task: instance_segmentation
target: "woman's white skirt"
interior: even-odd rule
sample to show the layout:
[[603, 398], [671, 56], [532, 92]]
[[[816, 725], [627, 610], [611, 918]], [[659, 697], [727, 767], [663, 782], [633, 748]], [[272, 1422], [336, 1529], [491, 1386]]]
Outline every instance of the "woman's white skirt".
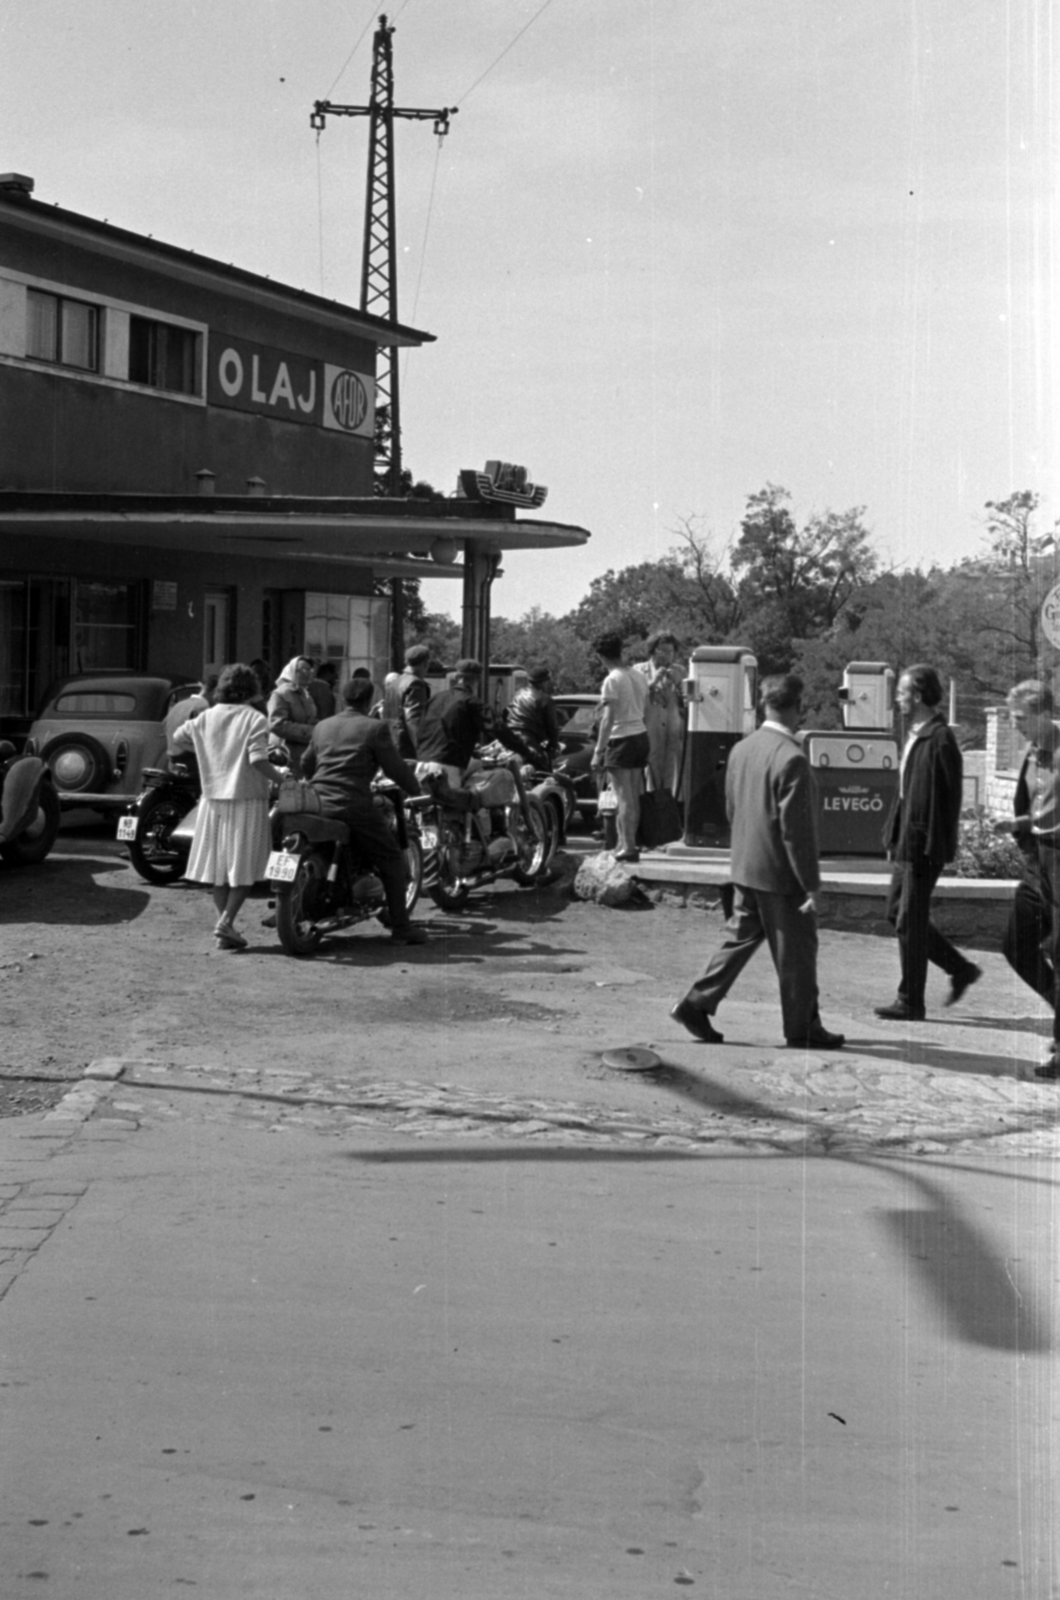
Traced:
[[271, 845], [271, 837], [267, 801], [263, 799], [211, 800], [204, 797], [200, 803], [186, 877], [213, 886], [252, 886], [263, 878]]

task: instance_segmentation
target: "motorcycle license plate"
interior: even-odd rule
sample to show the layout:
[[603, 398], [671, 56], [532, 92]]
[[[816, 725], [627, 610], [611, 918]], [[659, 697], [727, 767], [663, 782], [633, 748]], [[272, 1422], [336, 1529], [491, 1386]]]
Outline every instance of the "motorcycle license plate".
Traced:
[[134, 815], [127, 815], [118, 819], [116, 838], [120, 841], [133, 841], [136, 837], [138, 818]]
[[425, 850], [433, 850], [438, 848], [439, 841], [439, 837], [437, 829], [432, 827], [423, 827], [421, 831], [421, 837], [422, 845]]
[[284, 852], [271, 852], [269, 856], [265, 875], [267, 880], [282, 883], [294, 882], [300, 858], [295, 854], [291, 854]]

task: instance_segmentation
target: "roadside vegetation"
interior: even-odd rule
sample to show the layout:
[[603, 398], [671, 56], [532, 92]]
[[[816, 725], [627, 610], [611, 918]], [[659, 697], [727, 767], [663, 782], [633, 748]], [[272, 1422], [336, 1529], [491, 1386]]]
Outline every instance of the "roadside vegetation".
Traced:
[[[797, 519], [788, 490], [770, 483], [748, 498], [738, 536], [720, 548], [694, 515], [678, 519], [672, 549], [660, 559], [602, 573], [575, 609], [558, 618], [536, 607], [518, 620], [494, 618], [490, 654], [495, 661], [549, 661], [559, 693], [594, 690], [599, 674], [591, 655], [590, 640], [607, 627], [618, 627], [635, 659], [649, 634], [661, 627], [675, 632], [685, 653], [699, 645], [737, 643], [753, 650], [762, 673], [796, 670], [807, 684], [807, 723], [821, 729], [843, 725], [837, 691], [850, 661], [882, 661], [895, 667], [926, 660], [956, 685], [958, 734], [965, 746], [982, 743], [985, 709], [1000, 702], [1013, 682], [1055, 668], [1056, 651], [1040, 637], [1040, 606], [1060, 576], [1056, 556], [1059, 525], [1039, 527], [1039, 495], [1023, 489], [984, 507], [979, 551], [950, 567], [928, 564], [901, 572], [882, 566], [863, 507], [815, 512]], [[459, 655], [459, 626], [446, 616], [427, 613], [413, 593], [406, 622], [409, 642], [427, 641], [442, 661]]]

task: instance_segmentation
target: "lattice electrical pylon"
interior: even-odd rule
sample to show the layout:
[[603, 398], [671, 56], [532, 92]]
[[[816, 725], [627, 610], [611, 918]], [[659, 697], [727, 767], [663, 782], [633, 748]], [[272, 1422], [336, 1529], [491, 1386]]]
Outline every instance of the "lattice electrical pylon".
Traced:
[[[382, 14], [374, 37], [370, 103], [366, 106], [352, 106], [317, 100], [310, 120], [312, 129], [322, 131], [328, 115], [369, 116], [369, 146], [361, 279], [361, 309], [395, 323], [398, 319], [397, 271], [395, 225], [396, 208], [393, 127], [395, 118], [433, 122], [437, 136], [448, 134], [450, 117], [458, 108], [395, 108], [392, 51], [393, 27]], [[398, 349], [393, 345], [382, 351], [376, 378], [376, 482], [379, 493], [398, 495], [402, 473]]]

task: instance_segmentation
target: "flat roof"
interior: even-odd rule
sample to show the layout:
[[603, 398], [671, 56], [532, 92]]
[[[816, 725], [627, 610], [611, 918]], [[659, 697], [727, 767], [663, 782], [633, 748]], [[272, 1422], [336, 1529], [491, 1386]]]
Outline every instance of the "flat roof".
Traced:
[[163, 268], [184, 281], [198, 279], [239, 289], [247, 299], [280, 304], [289, 310], [296, 309], [319, 320], [337, 320], [349, 329], [351, 323], [379, 346], [415, 346], [435, 341], [433, 334], [359, 310], [335, 299], [330, 299], [162, 241], [33, 199], [23, 191], [0, 188], [0, 203], [4, 225], [27, 224], [27, 230], [55, 237], [87, 236], [103, 250], [131, 262], [140, 257], [157, 269]]
[[0, 534], [23, 539], [62, 538], [155, 548], [245, 555], [258, 559], [316, 563], [323, 561], [370, 567], [384, 576], [461, 577], [465, 568], [458, 562], [436, 562], [430, 556], [439, 538], [494, 550], [574, 548], [588, 543], [589, 531], [580, 527], [506, 514], [506, 509], [458, 498], [436, 500], [242, 495], [152, 495], [0, 490]]

